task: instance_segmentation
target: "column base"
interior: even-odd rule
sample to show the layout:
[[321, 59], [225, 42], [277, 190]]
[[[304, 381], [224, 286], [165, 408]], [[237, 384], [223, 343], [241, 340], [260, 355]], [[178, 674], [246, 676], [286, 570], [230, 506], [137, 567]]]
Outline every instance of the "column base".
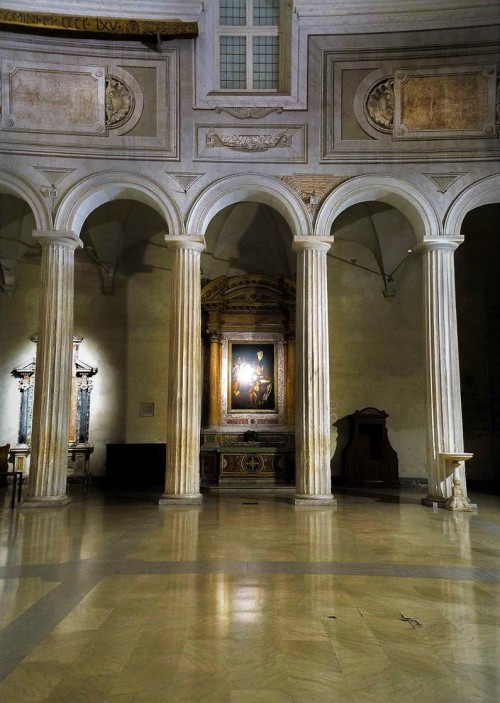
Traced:
[[71, 503], [73, 499], [67, 495], [63, 495], [59, 496], [27, 496], [19, 506], [23, 508], [58, 507], [63, 507]]
[[[468, 498], [463, 496], [457, 497], [452, 496], [447, 499], [441, 496], [438, 497], [429, 495], [421, 499], [421, 505], [429, 507], [434, 507], [435, 504], [437, 508], [457, 511], [472, 512], [477, 511], [477, 504], [472, 504]], [[462, 507], [463, 504], [466, 507]]]
[[440, 496], [436, 496], [428, 495], [421, 499], [421, 505], [433, 508], [436, 504], [436, 507], [443, 509], [445, 508], [446, 498]]
[[293, 503], [296, 505], [315, 506], [336, 506], [337, 502], [333, 495], [316, 495], [296, 494], [293, 499]]
[[468, 498], [463, 496], [452, 496], [447, 499], [444, 507], [448, 510], [454, 511], [473, 512], [477, 509], [476, 505], [471, 504]]
[[201, 493], [195, 494], [163, 494], [159, 501], [159, 505], [197, 505], [203, 503], [203, 497]]

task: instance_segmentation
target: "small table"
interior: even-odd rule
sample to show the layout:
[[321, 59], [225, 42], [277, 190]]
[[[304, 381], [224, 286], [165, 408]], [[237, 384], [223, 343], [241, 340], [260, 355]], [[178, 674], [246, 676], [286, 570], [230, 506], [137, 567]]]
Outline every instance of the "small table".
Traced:
[[21, 502], [22, 490], [23, 471], [8, 471], [6, 472], [0, 472], [0, 476], [6, 476], [4, 477], [13, 476], [13, 484], [10, 509], [14, 509], [15, 505], [16, 491], [17, 488], [17, 502]]

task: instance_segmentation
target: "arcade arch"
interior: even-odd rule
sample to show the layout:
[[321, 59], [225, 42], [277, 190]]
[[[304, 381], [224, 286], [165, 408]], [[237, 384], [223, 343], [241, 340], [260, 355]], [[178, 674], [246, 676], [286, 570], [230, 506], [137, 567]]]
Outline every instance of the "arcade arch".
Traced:
[[315, 233], [321, 235], [330, 232], [335, 219], [346, 209], [356, 204], [368, 201], [376, 201], [383, 202], [394, 207], [402, 212], [411, 224], [416, 237], [420, 241], [426, 238], [439, 235], [441, 231], [440, 220], [434, 207], [425, 194], [414, 185], [404, 180], [385, 175], [371, 175], [352, 178], [338, 187], [326, 198], [319, 211], [315, 225]]
[[181, 234], [183, 230], [181, 219], [177, 206], [166, 190], [149, 178], [133, 174], [110, 171], [91, 176], [81, 181], [66, 194], [59, 207], [55, 219], [55, 230], [72, 231], [78, 235], [86, 219], [96, 208], [105, 203], [115, 200], [135, 200], [151, 207], [163, 218], [167, 225], [169, 234]]
[[500, 475], [498, 468], [500, 456], [500, 288], [498, 276], [498, 268], [500, 264], [500, 197], [489, 189], [472, 198], [463, 199], [459, 212], [463, 213], [467, 203], [485, 201], [486, 203], [468, 210], [462, 219], [457, 217], [464, 240], [455, 255], [458, 335], [465, 449], [475, 454], [467, 465], [467, 473], [474, 486], [487, 489], [499, 485]]
[[303, 203], [292, 189], [276, 179], [269, 176], [239, 175], [225, 177], [212, 184], [200, 194], [188, 215], [186, 223], [186, 230], [188, 234], [201, 235], [205, 234], [210, 223], [217, 213], [229, 206], [241, 202], [255, 202], [272, 207], [282, 216], [287, 223], [294, 237], [312, 234], [310, 219]]

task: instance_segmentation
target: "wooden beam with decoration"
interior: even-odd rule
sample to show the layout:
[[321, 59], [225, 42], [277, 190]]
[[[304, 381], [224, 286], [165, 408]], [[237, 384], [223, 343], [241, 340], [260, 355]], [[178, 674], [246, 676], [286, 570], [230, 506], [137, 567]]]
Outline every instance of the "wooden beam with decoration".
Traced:
[[90, 34], [120, 35], [131, 36], [160, 36], [164, 38], [194, 38], [198, 36], [198, 22], [188, 22], [176, 19], [168, 20], [152, 20], [136, 18], [132, 19], [126, 18], [75, 15], [38, 12], [18, 11], [0, 8], [0, 29], [18, 28], [42, 30], [48, 31], [75, 32]]

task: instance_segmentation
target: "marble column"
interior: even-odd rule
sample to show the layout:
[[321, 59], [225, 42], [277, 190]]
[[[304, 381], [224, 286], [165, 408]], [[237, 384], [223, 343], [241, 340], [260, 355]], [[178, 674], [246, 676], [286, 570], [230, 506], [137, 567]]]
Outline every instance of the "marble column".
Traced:
[[330, 443], [330, 407], [327, 276], [327, 254], [334, 237], [295, 237], [293, 246], [298, 258], [297, 274], [296, 337], [296, 488], [295, 504], [313, 505], [336, 504], [331, 492]]
[[165, 491], [159, 504], [201, 504], [199, 455], [200, 447], [201, 400], [201, 312], [200, 255], [204, 248], [203, 236], [173, 236], [167, 235], [165, 239], [169, 247], [176, 252], [172, 274], [171, 316], [169, 354], [169, 379], [167, 413], [167, 459]]
[[[459, 236], [440, 236], [420, 243], [416, 249], [423, 254], [426, 345], [427, 405], [427, 443], [429, 494], [421, 503], [431, 506], [434, 502], [443, 507], [452, 494], [453, 484], [453, 464], [442, 457], [442, 453], [463, 453], [463, 437], [457, 326], [454, 260], [454, 252], [464, 238]], [[465, 469], [462, 461], [460, 468], [460, 478], [463, 492], [466, 497]]]
[[30, 474], [25, 507], [62, 506], [71, 500], [66, 494], [66, 486], [68, 459], [68, 443], [72, 379], [73, 337], [74, 269], [74, 250], [82, 244], [80, 240], [73, 232], [59, 231], [38, 231], [32, 234], [42, 247], [41, 281], [36, 362], [36, 373], [33, 408]]

